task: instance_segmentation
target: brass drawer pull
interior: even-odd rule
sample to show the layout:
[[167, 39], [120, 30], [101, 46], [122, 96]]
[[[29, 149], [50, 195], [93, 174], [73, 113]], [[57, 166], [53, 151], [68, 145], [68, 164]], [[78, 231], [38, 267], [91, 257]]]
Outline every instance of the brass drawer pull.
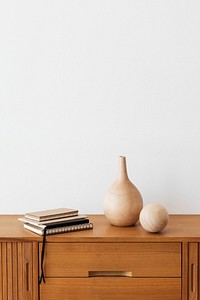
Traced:
[[88, 271], [88, 277], [132, 277], [132, 271]]

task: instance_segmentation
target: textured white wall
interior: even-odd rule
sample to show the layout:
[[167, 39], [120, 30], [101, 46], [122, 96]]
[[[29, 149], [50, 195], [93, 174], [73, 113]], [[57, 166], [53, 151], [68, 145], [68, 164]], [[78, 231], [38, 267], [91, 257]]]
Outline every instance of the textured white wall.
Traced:
[[155, 201], [165, 205], [170, 213], [200, 213], [200, 55], [200, 1], [180, 0], [139, 0], [58, 0], [34, 0], [0, 1], [0, 213], [22, 213], [26, 211], [44, 209], [62, 206], [78, 208], [82, 213], [102, 213], [102, 206], [105, 191], [115, 179], [117, 173], [118, 155], [125, 155], [127, 160], [129, 176], [142, 193], [145, 204]]

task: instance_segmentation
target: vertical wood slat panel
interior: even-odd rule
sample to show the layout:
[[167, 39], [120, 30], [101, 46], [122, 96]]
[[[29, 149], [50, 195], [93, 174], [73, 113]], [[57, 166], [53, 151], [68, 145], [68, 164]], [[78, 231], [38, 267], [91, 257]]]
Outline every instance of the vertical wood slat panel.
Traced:
[[17, 244], [17, 251], [18, 249], [17, 253], [18, 269], [18, 276], [17, 274], [18, 281], [17, 279], [18, 283], [18, 299], [23, 299], [23, 282], [22, 278], [23, 268], [22, 262], [24, 261], [22, 260], [23, 254], [22, 244], [23, 243], [19, 242]]
[[[1, 242], [0, 245], [0, 300], [38, 300], [38, 256], [37, 258], [38, 251], [38, 247], [37, 243], [23, 242]], [[33, 292], [33, 285], [35, 290]], [[36, 265], [36, 271], [34, 269]]]
[[2, 272], [2, 243], [0, 243], [0, 300], [3, 300], [3, 287]]
[[18, 255], [17, 243], [15, 242], [13, 242], [13, 250], [12, 254], [13, 260], [13, 299], [18, 299], [18, 261], [17, 257]]
[[189, 257], [188, 248], [188, 243], [183, 242], [182, 245], [182, 300], [188, 300], [188, 261]]
[[38, 272], [38, 262], [39, 264], [38, 259], [38, 243], [34, 242], [33, 243], [33, 273], [33, 282], [32, 286], [33, 296], [33, 300], [38, 300], [39, 297], [38, 292], [39, 292], [38, 287], [38, 277], [39, 279]]
[[7, 243], [3, 242], [2, 245], [2, 286], [3, 284], [2, 292], [2, 296], [3, 300], [7, 300], [8, 295], [7, 292], [8, 285], [7, 280], [8, 275], [7, 272]]
[[198, 243], [189, 243], [189, 286], [189, 299], [192, 300], [198, 300]]
[[9, 242], [7, 244], [7, 283], [8, 287], [7, 285], [8, 300], [12, 300], [13, 298], [13, 271], [12, 264], [13, 260], [12, 253], [12, 244], [13, 243]]

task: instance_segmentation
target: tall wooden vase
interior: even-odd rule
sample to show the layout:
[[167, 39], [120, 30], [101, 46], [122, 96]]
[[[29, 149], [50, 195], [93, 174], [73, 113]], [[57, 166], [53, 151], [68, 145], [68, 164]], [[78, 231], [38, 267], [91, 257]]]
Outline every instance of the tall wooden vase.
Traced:
[[127, 173], [126, 161], [126, 157], [120, 155], [119, 159], [118, 176], [116, 180], [107, 191], [105, 196], [104, 203], [104, 213], [106, 217], [112, 225], [119, 226], [129, 226], [134, 225], [138, 221], [140, 212], [143, 207], [143, 202], [142, 197], [139, 191], [133, 183], [129, 179]]

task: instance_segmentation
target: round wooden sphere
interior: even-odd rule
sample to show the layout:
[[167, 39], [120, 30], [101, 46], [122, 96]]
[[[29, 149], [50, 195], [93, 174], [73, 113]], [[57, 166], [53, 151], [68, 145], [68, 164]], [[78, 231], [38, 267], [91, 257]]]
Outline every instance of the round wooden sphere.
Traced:
[[161, 205], [156, 203], [152, 203], [143, 207], [143, 208], [140, 213], [140, 218], [139, 216], [140, 223], [145, 230], [149, 232], [159, 232], [165, 228], [167, 226], [169, 217], [167, 210]]

